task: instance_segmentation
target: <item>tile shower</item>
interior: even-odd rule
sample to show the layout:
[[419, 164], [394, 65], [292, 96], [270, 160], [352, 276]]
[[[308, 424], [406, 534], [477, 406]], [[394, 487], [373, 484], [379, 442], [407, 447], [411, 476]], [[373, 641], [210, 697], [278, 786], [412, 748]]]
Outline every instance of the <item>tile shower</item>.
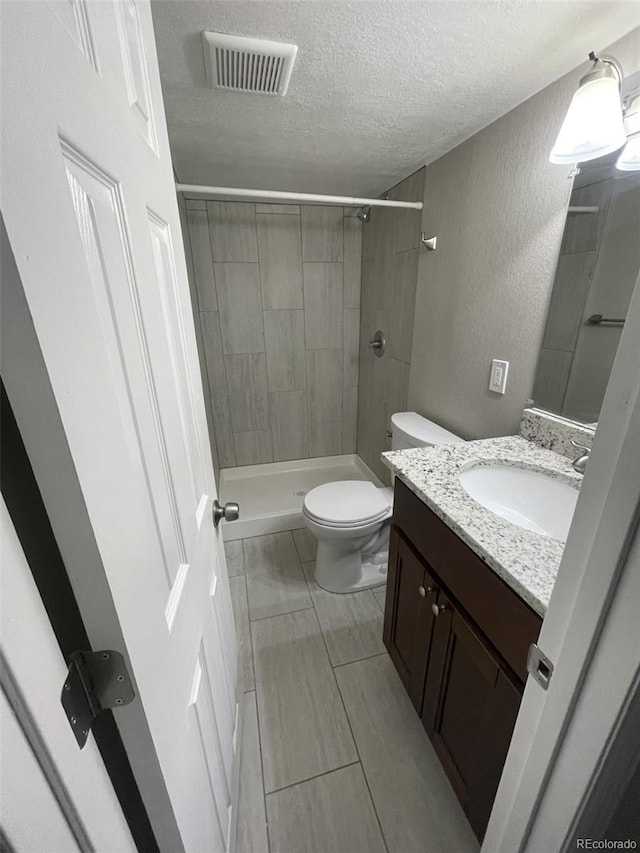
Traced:
[[[245, 510], [240, 522], [226, 526], [226, 539], [287, 529], [300, 514], [303, 494], [318, 483], [339, 479], [368, 479], [379, 485], [388, 481], [388, 471], [380, 464], [391, 412], [406, 409], [420, 238], [420, 211], [373, 208], [369, 223], [359, 221], [356, 207], [212, 201], [189, 198], [180, 201], [214, 462], [223, 500], [238, 500]], [[424, 185], [423, 168], [385, 193], [388, 198], [422, 201]], [[383, 328], [388, 344], [386, 356], [377, 360], [366, 344], [377, 328]]]
[[[384, 483], [389, 483], [389, 472], [380, 460], [380, 454], [391, 447], [387, 440], [391, 413], [406, 410], [413, 335], [419, 255], [420, 250], [421, 211], [378, 208], [371, 211], [371, 220], [365, 227], [363, 233], [359, 395], [357, 453]], [[423, 201], [425, 171], [424, 167], [393, 187], [386, 195], [391, 199]], [[384, 358], [373, 358], [367, 343], [378, 328], [385, 333], [387, 348]]]
[[351, 208], [186, 200], [186, 212], [197, 296], [197, 310], [204, 353], [217, 457], [221, 468], [352, 453], [356, 451], [361, 238], [362, 225]]

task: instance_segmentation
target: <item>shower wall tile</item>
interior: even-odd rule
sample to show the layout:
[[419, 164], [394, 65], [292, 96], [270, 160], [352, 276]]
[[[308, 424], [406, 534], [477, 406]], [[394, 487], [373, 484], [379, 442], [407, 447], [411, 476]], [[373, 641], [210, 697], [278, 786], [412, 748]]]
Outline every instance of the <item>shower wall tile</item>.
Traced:
[[227, 202], [211, 201], [206, 203], [211, 235], [214, 262], [258, 262], [258, 253], [256, 229], [255, 204], [240, 202]]
[[418, 248], [395, 254], [395, 266], [392, 292], [393, 296], [393, 306], [389, 339], [389, 354], [392, 358], [409, 363], [411, 359], [411, 354], [415, 308], [418, 265]]
[[269, 392], [303, 390], [306, 386], [304, 320], [304, 310], [284, 310], [272, 311], [264, 311], [264, 322]]
[[368, 347], [361, 345], [359, 353], [359, 373], [358, 382], [359, 394], [362, 399], [370, 399], [373, 394], [373, 372], [374, 358], [372, 352]]
[[187, 216], [199, 310], [204, 311], [218, 311], [215, 285], [213, 264], [207, 213], [205, 208], [198, 210], [188, 210]]
[[251, 354], [227, 355], [225, 359], [231, 416], [231, 422], [234, 433], [257, 430], [265, 430], [270, 428], [266, 357], [265, 353]]
[[351, 454], [356, 453], [357, 443], [357, 421], [358, 399], [358, 387], [345, 387], [343, 390], [343, 422], [342, 453], [347, 454]]
[[410, 364], [391, 358], [389, 362], [388, 383], [385, 398], [390, 414], [404, 410], [407, 404], [409, 382]]
[[309, 451], [311, 457], [338, 454], [342, 453], [342, 402], [341, 395], [336, 399], [342, 384], [342, 349], [325, 349], [307, 351], [307, 389], [309, 429]]
[[226, 394], [222, 395], [214, 395], [211, 396], [211, 405], [213, 421], [215, 428], [213, 432], [219, 459], [220, 468], [233, 467], [236, 465], [235, 449], [231, 421], [231, 415], [229, 398]]
[[343, 225], [344, 213], [343, 208], [335, 206], [315, 206], [304, 205], [302, 209], [302, 236], [303, 262], [343, 262]]
[[256, 214], [283, 214], [300, 215], [300, 206], [293, 204], [256, 203]]
[[362, 269], [361, 259], [362, 255], [362, 224], [356, 217], [344, 216], [344, 305], [346, 309], [359, 308], [360, 304]]
[[257, 228], [263, 301], [265, 309], [303, 309], [302, 266], [301, 241], [299, 219], [294, 220], [291, 214], [258, 214], [257, 219]]
[[614, 183], [614, 178], [588, 185], [574, 190], [571, 195], [571, 206], [595, 206], [599, 208], [598, 213], [586, 215], [568, 215], [563, 236], [560, 253], [562, 255], [571, 253], [593, 251], [597, 248], [608, 210]]
[[296, 391], [276, 392], [270, 395], [271, 401], [271, 417], [273, 440], [273, 455], [274, 461], [282, 461], [309, 457], [308, 432], [308, 425], [306, 391]]
[[305, 316], [305, 335], [307, 350], [342, 348], [343, 341], [343, 265], [338, 263], [305, 263], [303, 267]]
[[[420, 246], [422, 211], [409, 209], [399, 209], [395, 218], [395, 252], [402, 252]], [[390, 199], [418, 202], [423, 202], [424, 184], [424, 172], [419, 170], [392, 189], [389, 193]]]
[[389, 373], [391, 357], [390, 354], [388, 324], [382, 323], [376, 323], [376, 328], [384, 330], [387, 337], [387, 345], [384, 356], [380, 358], [376, 357], [373, 351], [367, 345], [367, 350], [372, 363], [371, 370], [371, 390], [372, 396], [381, 401], [387, 400], [386, 393], [389, 380]]
[[214, 268], [217, 283], [220, 323], [224, 354], [234, 354], [264, 352], [265, 348], [263, 319], [259, 269], [256, 263], [237, 263], [215, 263]]
[[583, 314], [588, 293], [595, 252], [583, 252], [559, 255], [542, 347], [550, 349], [574, 351], [580, 328], [583, 322]]
[[362, 263], [368, 262], [372, 261], [375, 242], [375, 234], [374, 230], [371, 226], [371, 221], [363, 226], [362, 235]]
[[224, 363], [224, 358], [218, 312], [201, 312], [200, 318], [210, 394], [217, 397], [227, 396], [227, 381]]
[[533, 397], [537, 407], [543, 408], [551, 412], [561, 412], [563, 404], [573, 357], [573, 352], [555, 350], [542, 347], [539, 355], [533, 391]]
[[[369, 222], [362, 228], [362, 270], [357, 433], [357, 452], [384, 482], [388, 482], [388, 471], [380, 462], [380, 455], [387, 447], [387, 432], [393, 412], [405, 410], [407, 405], [409, 366], [411, 355], [421, 224], [421, 211], [383, 208], [373, 208]], [[388, 198], [415, 201], [423, 200], [425, 170], [421, 169], [389, 191]], [[376, 358], [366, 344], [377, 329], [381, 329], [387, 338], [387, 350], [381, 359]]]
[[[195, 198], [185, 202], [185, 246], [190, 255], [190, 275], [193, 306], [199, 314], [196, 329], [203, 355], [211, 440], [222, 468], [352, 452], [356, 449], [359, 372], [361, 363], [371, 367], [358, 350], [362, 330], [379, 318], [379, 306], [361, 298], [363, 226], [351, 208], [234, 202], [207, 202]], [[365, 265], [372, 281], [373, 263]], [[371, 389], [373, 370], [367, 372]]]
[[394, 307], [393, 298], [393, 286], [395, 251], [394, 241], [395, 229], [395, 219], [398, 214], [397, 210], [386, 208], [378, 208], [372, 214], [370, 222], [364, 227], [373, 226], [375, 234], [375, 243], [373, 251], [372, 274], [372, 285], [375, 308], [390, 310]]
[[344, 330], [343, 337], [343, 386], [346, 388], [356, 387], [358, 383], [358, 367], [359, 351], [360, 329], [360, 313], [359, 309], [345, 309], [344, 314], [343, 326]]
[[240, 466], [245, 465], [257, 464], [273, 460], [272, 439], [271, 429], [253, 431], [239, 432], [234, 433], [234, 441], [236, 461], [236, 465]]

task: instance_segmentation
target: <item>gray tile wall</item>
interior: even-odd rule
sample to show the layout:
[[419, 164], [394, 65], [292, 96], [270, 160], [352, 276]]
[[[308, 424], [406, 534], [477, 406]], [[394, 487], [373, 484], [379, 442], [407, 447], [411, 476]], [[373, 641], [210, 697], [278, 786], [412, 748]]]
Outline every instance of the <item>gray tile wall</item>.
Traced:
[[[421, 225], [421, 211], [374, 208], [369, 222], [363, 226], [362, 247], [362, 286], [360, 319], [359, 390], [357, 416], [357, 452], [384, 482], [389, 482], [389, 472], [380, 460], [380, 454], [389, 447], [386, 435], [392, 413], [406, 410], [412, 345]], [[425, 172], [423, 168], [392, 188], [387, 195], [391, 199], [423, 201]], [[380, 359], [374, 357], [367, 344], [377, 329], [384, 331], [387, 343], [385, 355]], [[345, 339], [353, 332], [345, 326]]]
[[358, 397], [362, 226], [353, 208], [220, 202], [186, 199], [187, 233], [185, 241], [197, 295], [197, 319], [206, 365], [205, 377], [212, 436], [220, 467], [227, 467], [356, 452], [356, 418]]

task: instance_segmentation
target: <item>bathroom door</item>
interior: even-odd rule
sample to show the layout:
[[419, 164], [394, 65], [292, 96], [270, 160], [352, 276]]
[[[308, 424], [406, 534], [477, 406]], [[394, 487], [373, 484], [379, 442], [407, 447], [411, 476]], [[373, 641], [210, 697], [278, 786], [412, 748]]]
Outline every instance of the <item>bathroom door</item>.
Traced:
[[0, 766], [0, 788], [2, 792], [2, 829], [0, 833], [0, 848], [20, 853], [31, 853], [35, 850], [75, 851], [92, 849], [133, 853], [136, 849], [96, 744], [91, 740], [79, 756], [76, 741], [56, 697], [67, 670], [54, 633], [3, 499], [0, 497], [0, 542], [2, 562], [1, 620], [2, 624], [1, 659], [0, 724], [2, 759]]
[[[212, 503], [216, 495], [183, 250], [149, 3], [130, 0], [2, 2], [2, 207], [5, 224], [69, 452], [74, 483], [80, 489], [88, 521], [78, 520], [75, 535], [95, 542], [102, 574], [96, 578], [69, 571], [88, 631], [112, 609], [124, 644], [113, 645], [127, 655], [153, 747], [143, 768], [164, 786], [174, 814], [168, 816], [186, 852], [221, 851], [227, 847], [234, 757], [236, 642], [223, 551], [212, 521]], [[126, 744], [136, 732], [132, 713], [126, 707], [114, 713]], [[33, 418], [41, 417], [43, 401], [23, 387]], [[64, 513], [66, 483], [60, 480], [56, 512]], [[137, 781], [149, 809], [148, 780], [142, 772]], [[167, 837], [156, 832], [161, 850], [169, 849]]]

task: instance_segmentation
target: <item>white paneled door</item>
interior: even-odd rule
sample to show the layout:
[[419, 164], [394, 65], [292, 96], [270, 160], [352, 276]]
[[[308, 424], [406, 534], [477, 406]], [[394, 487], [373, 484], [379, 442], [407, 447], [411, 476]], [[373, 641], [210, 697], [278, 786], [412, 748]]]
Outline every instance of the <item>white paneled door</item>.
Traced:
[[227, 577], [217, 533], [212, 522], [212, 502], [216, 495], [190, 302], [149, 4], [130, 0], [2, 0], [2, 212], [112, 600], [138, 691], [184, 849], [190, 853], [222, 851], [227, 847], [234, 752], [236, 646]]
[[59, 692], [67, 673], [66, 666], [4, 501], [0, 497], [0, 541], [2, 565], [2, 594], [0, 602], [2, 620], [0, 714], [0, 776], [2, 833], [0, 847], [16, 853], [33, 853], [37, 851], [112, 851], [116, 853], [133, 853], [135, 847], [96, 744], [90, 739], [80, 756], [74, 735], [59, 704], [51, 701]]

